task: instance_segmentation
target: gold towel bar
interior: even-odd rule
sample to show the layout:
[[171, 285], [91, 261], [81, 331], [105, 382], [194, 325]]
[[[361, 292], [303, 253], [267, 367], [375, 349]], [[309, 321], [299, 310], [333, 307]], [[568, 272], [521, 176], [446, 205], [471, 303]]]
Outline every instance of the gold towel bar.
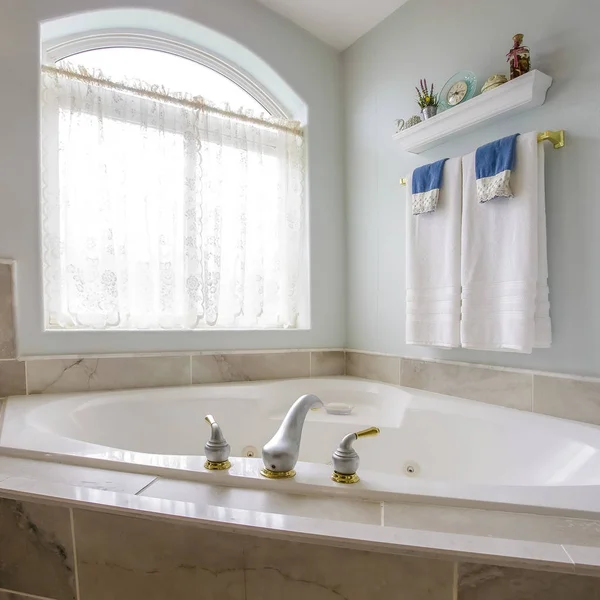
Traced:
[[[547, 140], [552, 142], [554, 148], [559, 149], [565, 146], [565, 130], [552, 131], [548, 130], [537, 134], [537, 139], [538, 143], [542, 142]], [[400, 185], [407, 185], [407, 178], [400, 178]]]

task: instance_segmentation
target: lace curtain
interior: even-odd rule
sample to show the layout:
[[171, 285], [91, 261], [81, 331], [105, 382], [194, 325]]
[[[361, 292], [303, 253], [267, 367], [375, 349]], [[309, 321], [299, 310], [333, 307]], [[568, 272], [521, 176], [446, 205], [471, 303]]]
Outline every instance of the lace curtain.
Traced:
[[307, 292], [303, 138], [299, 124], [237, 113], [142, 83], [113, 82], [82, 70], [42, 68], [42, 231], [45, 314], [47, 328], [108, 329], [297, 328], [305, 310]]

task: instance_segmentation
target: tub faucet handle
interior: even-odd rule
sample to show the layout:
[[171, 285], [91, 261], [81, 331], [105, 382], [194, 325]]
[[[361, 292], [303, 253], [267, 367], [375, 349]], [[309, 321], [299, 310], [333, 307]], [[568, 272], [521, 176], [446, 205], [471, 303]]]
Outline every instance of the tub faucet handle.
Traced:
[[359, 456], [353, 447], [353, 443], [360, 438], [374, 436], [380, 434], [380, 429], [376, 427], [370, 427], [370, 428], [346, 435], [342, 440], [332, 456], [334, 471], [331, 478], [334, 482], [348, 484], [355, 483], [360, 480], [357, 474], [358, 467], [360, 462]]
[[230, 450], [230, 446], [225, 439], [221, 429], [212, 415], [206, 415], [205, 420], [211, 427], [211, 434], [210, 438], [206, 443], [204, 447], [206, 459], [205, 468], [209, 470], [224, 470], [230, 468], [231, 464], [229, 460]]

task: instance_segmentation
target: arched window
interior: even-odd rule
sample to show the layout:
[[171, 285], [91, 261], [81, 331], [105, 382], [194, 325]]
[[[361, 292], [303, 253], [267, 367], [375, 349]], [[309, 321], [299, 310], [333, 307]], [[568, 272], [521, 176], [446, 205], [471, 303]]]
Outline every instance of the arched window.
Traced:
[[297, 328], [308, 322], [308, 292], [303, 130], [299, 123], [289, 120], [268, 92], [223, 62], [196, 51], [187, 56], [160, 48], [142, 47], [138, 41], [130, 46], [86, 48], [42, 67], [42, 224], [45, 320], [46, 329], [191, 329], [224, 328], [242, 329]]

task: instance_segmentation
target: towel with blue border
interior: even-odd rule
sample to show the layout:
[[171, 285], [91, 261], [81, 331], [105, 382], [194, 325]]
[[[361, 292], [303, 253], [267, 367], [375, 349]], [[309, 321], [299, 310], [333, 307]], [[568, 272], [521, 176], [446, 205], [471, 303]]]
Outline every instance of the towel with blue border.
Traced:
[[477, 199], [481, 204], [498, 197], [513, 197], [510, 182], [511, 172], [514, 168], [516, 151], [516, 141], [518, 134], [514, 134], [482, 146], [476, 150], [475, 161]]
[[412, 177], [412, 214], [417, 215], [435, 211], [438, 203], [442, 181], [443, 167], [447, 159], [443, 159], [434, 163], [420, 167], [414, 170]]

